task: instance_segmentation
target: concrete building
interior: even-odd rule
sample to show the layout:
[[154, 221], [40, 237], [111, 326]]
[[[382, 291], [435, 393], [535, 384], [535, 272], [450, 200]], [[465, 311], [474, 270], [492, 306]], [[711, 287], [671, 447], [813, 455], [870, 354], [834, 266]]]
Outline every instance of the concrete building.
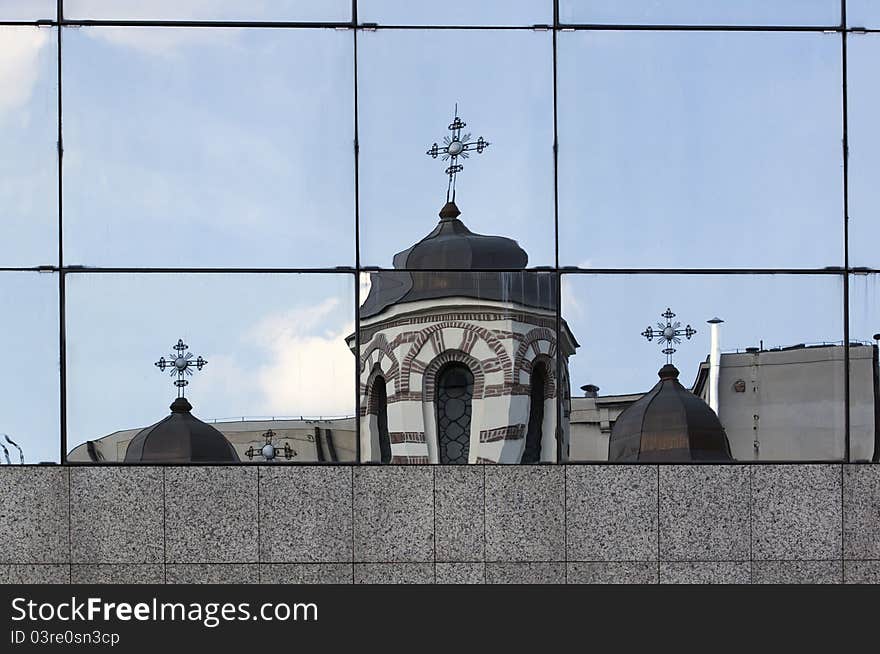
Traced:
[[[723, 353], [720, 357], [717, 412], [729, 440], [733, 458], [740, 461], [840, 460], [845, 456], [844, 346], [839, 345], [796, 345], [791, 347]], [[854, 343], [850, 348], [851, 440], [850, 461], [870, 461], [878, 455], [878, 410], [877, 347]], [[571, 461], [605, 461], [608, 456], [608, 442], [613, 426], [623, 411], [642, 397], [643, 393], [600, 397], [592, 386], [585, 391], [585, 397], [572, 397], [571, 432]], [[709, 403], [711, 364], [708, 359], [699, 366], [691, 390]]]

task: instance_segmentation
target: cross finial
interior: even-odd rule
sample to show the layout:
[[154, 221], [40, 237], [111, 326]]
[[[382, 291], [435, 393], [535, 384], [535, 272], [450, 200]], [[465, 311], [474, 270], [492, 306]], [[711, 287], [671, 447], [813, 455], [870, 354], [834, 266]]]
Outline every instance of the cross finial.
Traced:
[[195, 367], [199, 372], [208, 362], [200, 356], [194, 359], [192, 353], [187, 352], [188, 347], [181, 338], [173, 348], [177, 354], [170, 354], [168, 359], [162, 357], [154, 365], [164, 372], [166, 368], [170, 368], [172, 377], [176, 375], [177, 379], [173, 382], [178, 391], [178, 398], [184, 397], [184, 387], [190, 382], [184, 377], [193, 375], [191, 368]]
[[671, 364], [672, 360], [672, 355], [677, 351], [672, 345], [677, 345], [681, 343], [681, 335], [689, 340], [697, 332], [689, 324], [681, 329], [681, 322], [671, 320], [677, 315], [669, 308], [660, 315], [666, 319], [666, 323], [658, 322], [656, 330], [650, 326], [640, 334], [650, 341], [657, 338], [660, 345], [665, 346], [662, 352], [667, 356], [667, 364]]
[[454, 121], [447, 126], [452, 134], [443, 138], [443, 147], [436, 142], [426, 153], [435, 159], [439, 156], [445, 161], [449, 161], [449, 165], [444, 172], [449, 178], [447, 192], [447, 202], [454, 202], [455, 196], [455, 187], [456, 175], [463, 170], [463, 165], [459, 162], [459, 158], [463, 160], [469, 157], [469, 152], [474, 151], [480, 154], [491, 144], [481, 136], [476, 141], [471, 141], [471, 133], [460, 134], [462, 130], [467, 125], [458, 115], [456, 102], [455, 108]]

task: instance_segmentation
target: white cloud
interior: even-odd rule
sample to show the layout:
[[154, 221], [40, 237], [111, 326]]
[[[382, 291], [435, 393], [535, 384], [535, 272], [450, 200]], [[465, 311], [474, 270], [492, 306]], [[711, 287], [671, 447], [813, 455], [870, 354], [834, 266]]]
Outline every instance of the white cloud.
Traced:
[[241, 338], [250, 346], [255, 343], [266, 352], [260, 359], [269, 362], [256, 366], [236, 355], [213, 355], [208, 357], [212, 371], [209, 382], [207, 375], [204, 384], [213, 398], [206, 406], [211, 418], [230, 417], [237, 411], [244, 411], [249, 416], [333, 416], [352, 415], [355, 403], [354, 356], [345, 343], [345, 338], [353, 332], [353, 323], [327, 329], [328, 317], [339, 307], [339, 299], [330, 298], [313, 307], [298, 307], [268, 316]]
[[29, 101], [40, 72], [40, 53], [50, 40], [51, 30], [40, 28], [0, 28], [0, 115], [24, 107]]

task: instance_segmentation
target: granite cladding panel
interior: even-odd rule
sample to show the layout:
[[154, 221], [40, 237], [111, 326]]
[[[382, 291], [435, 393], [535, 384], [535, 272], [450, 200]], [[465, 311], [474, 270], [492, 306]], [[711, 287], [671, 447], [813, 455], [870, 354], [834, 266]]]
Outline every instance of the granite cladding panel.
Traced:
[[849, 559], [867, 559], [880, 560], [880, 465], [871, 465], [844, 465], [843, 483], [844, 487], [844, 558]]
[[565, 487], [565, 469], [559, 466], [485, 466], [486, 484], [485, 524], [486, 534], [486, 560], [491, 562], [506, 561], [565, 561], [564, 507]]
[[567, 560], [592, 562], [611, 561], [658, 561], [658, 467], [653, 465], [626, 466], [604, 465], [566, 466], [567, 484], [566, 496], [567, 524]]
[[407, 466], [362, 467], [354, 469], [354, 562], [434, 562], [434, 474], [431, 466]]
[[260, 506], [260, 562], [339, 562], [352, 560], [352, 468], [335, 466], [265, 466], [260, 468], [259, 488]]
[[457, 561], [480, 561], [484, 559], [485, 551], [484, 524], [484, 466], [435, 466], [434, 470], [435, 496], [435, 529], [436, 557], [438, 561], [452, 562]]
[[69, 508], [69, 468], [62, 467], [1, 466], [0, 471], [0, 559], [0, 564], [47, 563], [70, 563]]
[[752, 484], [751, 498], [752, 532], [752, 560], [832, 560], [841, 558], [842, 528], [841, 484], [842, 470], [841, 465], [818, 464], [814, 465], [767, 465], [751, 466]]
[[70, 469], [71, 515], [71, 547], [72, 563], [123, 563], [144, 564], [164, 562], [163, 517], [163, 469], [158, 467], [96, 467], [74, 467]]

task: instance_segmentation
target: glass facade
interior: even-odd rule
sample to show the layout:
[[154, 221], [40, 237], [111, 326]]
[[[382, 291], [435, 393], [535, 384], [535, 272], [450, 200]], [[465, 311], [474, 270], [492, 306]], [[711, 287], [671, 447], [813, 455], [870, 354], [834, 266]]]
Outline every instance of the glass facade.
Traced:
[[[880, 456], [878, 229], [880, 12], [871, 0], [781, 0], [744, 2], [557, 0], [415, 3], [393, 0], [246, 2], [232, 1], [11, 0], [0, 4], [0, 329], [7, 349], [0, 436], [13, 464], [22, 452], [26, 463], [122, 463], [129, 440], [162, 419], [179, 393], [236, 448], [243, 463], [257, 462], [269, 442], [292, 463], [542, 463], [606, 460], [616, 419], [655, 385], [659, 368], [671, 360], [681, 384], [717, 413], [736, 461], [868, 461]], [[204, 366], [173, 368], [180, 351], [208, 361]], [[457, 138], [473, 147], [456, 157]]]

